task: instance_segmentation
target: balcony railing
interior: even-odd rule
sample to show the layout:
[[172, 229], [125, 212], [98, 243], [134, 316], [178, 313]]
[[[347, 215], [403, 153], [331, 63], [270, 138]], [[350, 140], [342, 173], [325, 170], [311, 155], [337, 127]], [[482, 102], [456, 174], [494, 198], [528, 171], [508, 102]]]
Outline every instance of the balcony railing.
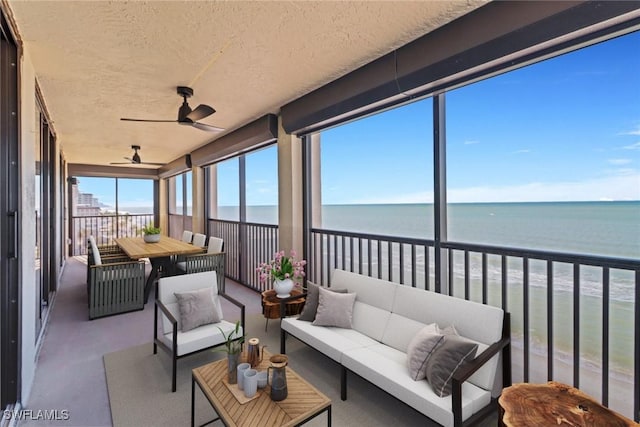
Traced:
[[571, 384], [598, 399], [605, 405], [637, 421], [640, 416], [640, 260], [602, 257], [451, 242], [440, 244], [445, 263], [437, 269], [434, 261], [435, 247], [434, 241], [318, 229], [311, 230], [308, 278], [315, 283], [330, 284], [332, 270], [338, 268], [423, 289], [434, 290], [436, 274], [441, 274], [444, 292], [454, 296], [501, 307], [511, 313], [513, 381], [543, 382], [554, 380]]
[[87, 252], [87, 240], [90, 235], [93, 235], [98, 245], [109, 244], [114, 244], [113, 239], [123, 237], [131, 237], [142, 236], [142, 228], [148, 224], [153, 222], [153, 214], [128, 214], [124, 215], [108, 215], [86, 216], [76, 216], [71, 218], [71, 228], [70, 235], [72, 236], [71, 249], [71, 255], [85, 255]]
[[209, 219], [209, 234], [222, 238], [224, 242], [224, 250], [226, 254], [225, 269], [227, 277], [245, 285], [260, 292], [270, 288], [269, 284], [261, 283], [256, 269], [262, 262], [266, 262], [273, 258], [274, 253], [278, 250], [278, 225], [251, 223], [214, 219]]

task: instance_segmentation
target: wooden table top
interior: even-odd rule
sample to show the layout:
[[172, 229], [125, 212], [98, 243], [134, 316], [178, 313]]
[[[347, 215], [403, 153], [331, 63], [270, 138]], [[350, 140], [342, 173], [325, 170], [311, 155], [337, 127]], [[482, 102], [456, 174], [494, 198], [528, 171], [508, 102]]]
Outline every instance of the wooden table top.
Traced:
[[571, 426], [588, 426], [629, 427], [640, 425], [631, 420], [603, 406], [590, 396], [571, 386], [557, 382], [551, 381], [545, 384], [518, 383], [504, 389], [499, 399], [499, 409], [500, 413], [499, 426], [509, 427], [514, 426], [550, 426], [554, 425]]
[[122, 238], [115, 239], [116, 244], [132, 259], [164, 257], [176, 255], [201, 253], [203, 248], [169, 237], [162, 235], [158, 243], [145, 243], [142, 237]]
[[[313, 415], [318, 414], [331, 405], [331, 400], [287, 366], [286, 373], [288, 394], [287, 398], [281, 401], [272, 401], [269, 393], [269, 386], [257, 392], [261, 394], [256, 398], [241, 405], [222, 380], [227, 376], [227, 358], [197, 368], [192, 371], [194, 380], [199, 384], [203, 392], [218, 414], [225, 422], [226, 426], [239, 427], [261, 427], [294, 426]], [[266, 370], [270, 364], [269, 359], [272, 355], [264, 348], [263, 362], [255, 369]]]

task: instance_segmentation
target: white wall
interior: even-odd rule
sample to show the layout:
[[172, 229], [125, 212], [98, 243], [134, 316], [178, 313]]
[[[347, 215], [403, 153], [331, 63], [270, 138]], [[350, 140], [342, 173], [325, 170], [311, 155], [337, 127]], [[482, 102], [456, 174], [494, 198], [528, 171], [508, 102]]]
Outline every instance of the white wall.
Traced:
[[36, 123], [35, 116], [35, 70], [26, 51], [19, 62], [20, 100], [20, 175], [21, 201], [20, 199], [21, 261], [21, 323], [22, 327], [21, 382], [22, 386], [21, 401], [24, 406], [29, 396], [34, 378], [36, 363], [36, 314], [37, 300], [35, 269], [35, 247], [36, 243], [35, 228], [35, 136]]

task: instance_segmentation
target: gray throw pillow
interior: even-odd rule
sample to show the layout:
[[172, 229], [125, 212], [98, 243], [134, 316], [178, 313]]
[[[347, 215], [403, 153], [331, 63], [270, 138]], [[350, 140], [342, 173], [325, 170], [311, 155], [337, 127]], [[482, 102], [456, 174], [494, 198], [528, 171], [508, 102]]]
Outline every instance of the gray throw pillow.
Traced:
[[[310, 282], [307, 282], [307, 294], [304, 307], [298, 318], [298, 320], [313, 322], [315, 319], [318, 306], [319, 298], [319, 290], [320, 286]], [[323, 289], [329, 290], [333, 292], [341, 293], [345, 293], [348, 291], [345, 289], [336, 289], [323, 287]]]
[[430, 357], [434, 354], [436, 350], [444, 341], [444, 336], [438, 332], [438, 327], [435, 323], [426, 326], [419, 331], [410, 342], [407, 349], [407, 363], [410, 377], [415, 381], [421, 380], [426, 377], [426, 364]]
[[177, 300], [180, 315], [181, 331], [185, 332], [203, 325], [220, 322], [222, 320], [216, 308], [216, 301], [217, 295], [213, 294], [213, 289], [210, 287], [182, 293], [174, 293]]
[[333, 326], [343, 328], [352, 329], [352, 324], [353, 308], [356, 297], [356, 293], [340, 293], [332, 292], [323, 288], [319, 288], [319, 302], [316, 317], [312, 324], [318, 326]]
[[466, 363], [474, 358], [479, 344], [468, 341], [456, 335], [445, 335], [443, 344], [439, 346], [431, 356], [427, 362], [426, 371], [426, 378], [436, 395], [440, 397], [445, 397], [450, 395], [452, 390], [452, 379], [456, 371]]
[[452, 323], [444, 328], [437, 328], [439, 329], [439, 333], [443, 335], [459, 335], [454, 325]]

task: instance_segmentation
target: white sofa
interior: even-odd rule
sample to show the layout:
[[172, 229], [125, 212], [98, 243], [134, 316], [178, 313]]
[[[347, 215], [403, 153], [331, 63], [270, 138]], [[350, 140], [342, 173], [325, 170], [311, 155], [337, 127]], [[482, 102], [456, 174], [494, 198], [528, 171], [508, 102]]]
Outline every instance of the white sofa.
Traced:
[[[347, 372], [355, 373], [445, 427], [473, 424], [492, 412], [496, 406], [492, 391], [496, 394], [511, 382], [510, 364], [509, 314], [498, 308], [336, 269], [332, 275], [331, 288], [341, 288], [357, 294], [353, 308], [352, 329], [320, 326], [293, 317], [283, 318], [281, 322], [281, 352], [285, 354], [287, 335], [291, 335], [341, 364], [341, 399], [347, 400]], [[441, 328], [453, 324], [459, 335], [479, 343], [476, 358], [454, 374], [452, 394], [442, 398], [436, 395], [426, 380], [415, 381], [410, 377], [407, 365], [407, 347], [414, 336], [425, 326], [436, 322]], [[503, 369], [499, 370], [501, 354]]]

